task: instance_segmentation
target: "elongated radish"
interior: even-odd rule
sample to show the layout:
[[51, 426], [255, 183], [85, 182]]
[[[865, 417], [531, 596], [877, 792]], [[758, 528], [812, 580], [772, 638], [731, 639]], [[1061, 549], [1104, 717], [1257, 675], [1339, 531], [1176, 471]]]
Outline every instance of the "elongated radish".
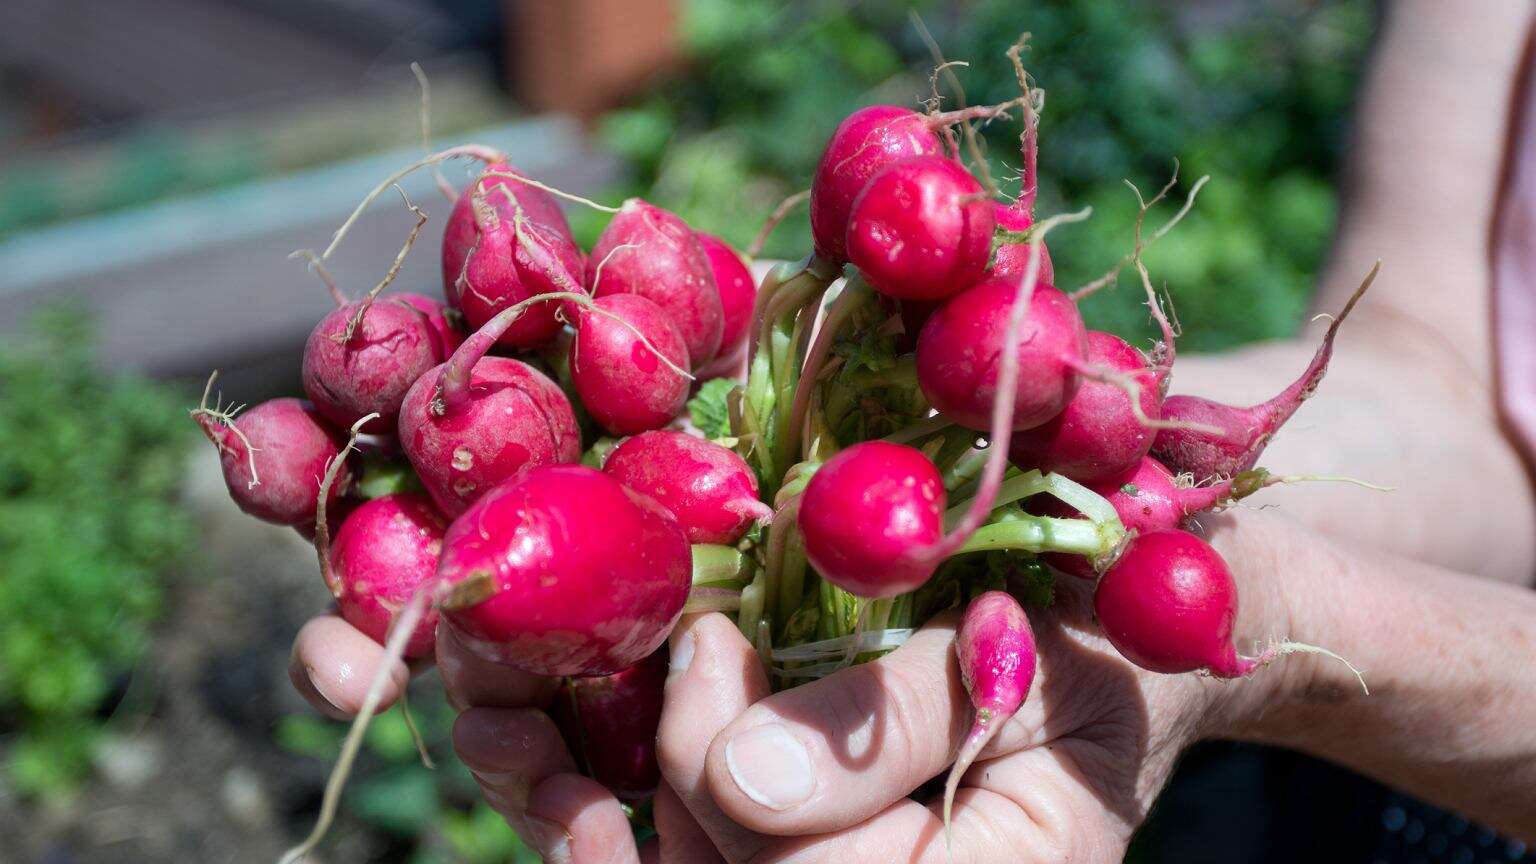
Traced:
[[437, 576], [448, 585], [487, 580], [488, 587], [475, 586], [471, 598], [445, 602], [443, 614], [469, 648], [484, 657], [539, 676], [608, 675], [638, 663], [662, 644], [683, 608], [691, 581], [690, 549], [684, 531], [662, 505], [601, 472], [579, 465], [550, 465], [527, 470], [481, 497], [450, 526], [445, 539]]
[[1301, 376], [1268, 401], [1245, 408], [1227, 405], [1197, 396], [1179, 395], [1168, 397], [1163, 403], [1164, 418], [1215, 427], [1221, 434], [1187, 428], [1160, 430], [1154, 442], [1151, 452], [1176, 472], [1193, 474], [1197, 481], [1232, 475], [1252, 468], [1273, 436], [1317, 388], [1327, 371], [1338, 329], [1372, 283], [1380, 269], [1379, 260], [1329, 326], [1319, 347]]
[[[317, 496], [327, 464], [340, 453], [345, 437], [325, 420], [311, 404], [295, 398], [280, 398], [261, 403], [238, 415], [207, 406], [207, 393], [201, 406], [190, 413], [219, 452], [222, 471], [230, 496], [241, 510], [261, 520], [288, 526], [314, 525]], [[351, 471], [346, 469], [329, 491], [331, 504], [344, 495], [351, 482]]]
[[771, 508], [760, 500], [757, 479], [746, 462], [734, 451], [707, 440], [673, 430], [656, 430], [629, 438], [612, 451], [601, 469], [635, 490], [649, 495], [667, 508], [684, 528], [690, 543], [735, 544], [754, 523], [771, 515]]
[[705, 249], [688, 225], [675, 214], [635, 198], [626, 201], [596, 241], [587, 262], [586, 287], [596, 296], [631, 293], [646, 297], [667, 312], [683, 337], [693, 369], [701, 367], [715, 357], [721, 345], [724, 331], [724, 314], [710, 261]]
[[946, 782], [943, 801], [943, 820], [948, 837], [954, 795], [964, 774], [1001, 727], [1016, 713], [1027, 697], [1036, 673], [1037, 661], [1035, 640], [1027, 616], [1017, 600], [1004, 591], [988, 591], [974, 598], [967, 607], [956, 635], [956, 651], [963, 683], [975, 710], [973, 725], [963, 740]]
[[980, 183], [959, 163], [939, 155], [920, 155], [892, 163], [873, 176], [855, 200], [850, 213], [846, 244], [848, 258], [876, 290], [887, 296], [904, 300], [941, 300], [970, 287], [987, 267], [995, 224], [994, 210]]
[[[1020, 293], [1019, 281], [992, 277], [982, 281], [945, 302], [928, 318], [918, 339], [916, 355], [918, 381], [930, 404], [953, 422], [978, 431], [986, 431], [997, 390], [1004, 337], [1012, 301]], [[1036, 284], [1029, 298], [1029, 308], [1014, 350], [1019, 367], [1011, 428], [1015, 431], [1037, 427], [1061, 412], [1077, 392], [1080, 378], [1073, 366], [1081, 364], [1088, 351], [1086, 331], [1075, 305], [1061, 292], [1050, 285]]]
[[[1128, 391], [1107, 381], [1084, 380], [1062, 411], [1039, 426], [1014, 433], [1009, 457], [1017, 466], [1058, 473], [1085, 484], [1116, 476], [1136, 467], [1152, 446], [1155, 433], [1134, 414]], [[1156, 419], [1162, 415], [1158, 376], [1141, 352], [1114, 335], [1098, 331], [1087, 332], [1087, 362], [1125, 374], [1136, 380], [1143, 416]]]
[[656, 756], [656, 737], [663, 704], [663, 686], [669, 670], [665, 645], [635, 665], [610, 675], [564, 679], [550, 713], [586, 774], [608, 788], [622, 801], [637, 803], [653, 795], [661, 779]]
[[627, 435], [660, 428], [673, 420], [684, 410], [692, 381], [675, 370], [688, 367], [688, 352], [681, 334], [663, 309], [639, 294], [614, 294], [597, 298], [592, 307], [578, 306], [574, 323], [577, 332], [568, 352], [573, 386], [589, 415], [613, 435]]
[[1318, 653], [1348, 662], [1323, 648], [1291, 642], [1275, 643], [1253, 657], [1239, 655], [1232, 641], [1237, 608], [1237, 588], [1225, 561], [1207, 542], [1182, 530], [1157, 530], [1135, 536], [1100, 579], [1093, 598], [1096, 616], [1110, 642], [1130, 661], [1153, 672], [1170, 673], [1204, 671], [1218, 678], [1244, 677], [1281, 656], [1292, 653]]

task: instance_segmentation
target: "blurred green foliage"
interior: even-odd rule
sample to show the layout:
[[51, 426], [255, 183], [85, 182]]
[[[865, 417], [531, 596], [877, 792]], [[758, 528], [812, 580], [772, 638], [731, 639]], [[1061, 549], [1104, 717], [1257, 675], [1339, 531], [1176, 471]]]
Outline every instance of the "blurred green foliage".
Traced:
[[[1213, 175], [1192, 215], [1146, 257], [1157, 281], [1167, 283], [1186, 334], [1182, 347], [1198, 350], [1287, 335], [1299, 322], [1335, 222], [1334, 175], [1360, 66], [1375, 24], [1370, 0], [1243, 0], [1223, 5], [1146, 3], [1139, 0], [912, 0], [900, 4], [833, 0], [686, 0], [685, 38], [692, 61], [684, 71], [657, 81], [649, 94], [603, 120], [599, 134], [634, 166], [633, 184], [613, 194], [640, 194], [677, 211], [692, 223], [744, 246], [779, 199], [807, 186], [822, 145], [839, 120], [858, 105], [884, 101], [916, 106], [930, 94], [931, 56], [908, 12], [919, 13], [948, 58], [971, 63], [955, 70], [971, 103], [1002, 102], [1019, 93], [1005, 51], [1023, 30], [1033, 34], [1025, 62], [1047, 96], [1041, 127], [1041, 214], [1093, 206], [1089, 223], [1061, 228], [1050, 243], [1061, 286], [1071, 288], [1106, 272], [1129, 248], [1136, 205], [1123, 180], [1130, 179], [1150, 195], [1168, 179], [1175, 156], [1183, 162], [1177, 200], [1200, 174]], [[1085, 303], [1089, 323], [1129, 335], [1150, 333], [1140, 294], [1124, 275], [1122, 287]], [[986, 132], [989, 157], [1004, 193], [1017, 191], [1018, 125], [1000, 122]], [[804, 208], [781, 227], [764, 254], [792, 259], [810, 251]], [[584, 213], [577, 228], [590, 240], [603, 221]]]
[[[472, 776], [452, 752], [451, 731], [454, 715], [437, 681], [412, 688], [411, 710], [436, 765], [433, 771], [421, 764], [409, 729], [399, 709], [375, 717], [367, 733], [359, 773], [347, 790], [343, 811], [345, 818], [364, 824], [390, 839], [398, 848], [383, 857], [418, 864], [537, 864], [539, 857], [518, 838], [503, 818], [483, 802]], [[286, 716], [277, 726], [274, 739], [283, 749], [332, 764], [339, 752], [346, 726], [306, 714]]]
[[162, 585], [191, 537], [190, 520], [177, 500], [190, 424], [184, 421], [180, 396], [164, 387], [102, 370], [91, 353], [92, 331], [79, 310], [55, 309], [39, 315], [29, 333], [0, 341], [0, 729], [8, 731], [5, 756], [9, 781], [26, 794], [63, 797], [88, 765], [100, 723], [96, 715], [120, 678], [142, 657], [161, 604]]

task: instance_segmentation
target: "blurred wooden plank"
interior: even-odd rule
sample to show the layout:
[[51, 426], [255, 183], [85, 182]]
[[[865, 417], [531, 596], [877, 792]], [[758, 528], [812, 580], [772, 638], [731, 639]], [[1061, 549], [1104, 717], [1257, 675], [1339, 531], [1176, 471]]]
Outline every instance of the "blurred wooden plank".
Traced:
[[509, 29], [509, 55], [514, 65], [514, 88], [524, 103], [534, 110], [559, 110], [589, 120], [633, 93], [655, 75], [680, 60], [678, 0], [506, 0]]

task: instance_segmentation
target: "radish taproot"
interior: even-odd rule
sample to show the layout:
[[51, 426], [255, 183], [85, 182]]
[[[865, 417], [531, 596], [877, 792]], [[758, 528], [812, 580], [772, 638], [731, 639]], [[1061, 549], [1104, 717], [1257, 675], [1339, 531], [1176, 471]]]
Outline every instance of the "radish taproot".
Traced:
[[963, 684], [974, 709], [973, 724], [963, 740], [946, 782], [943, 800], [943, 819], [947, 838], [951, 820], [953, 800], [960, 781], [970, 766], [1003, 725], [1016, 713], [1027, 697], [1036, 673], [1037, 655], [1033, 632], [1022, 606], [1008, 593], [994, 590], [983, 593], [969, 603], [957, 631], [955, 647]]
[[676, 370], [689, 367], [688, 352], [681, 333], [664, 310], [640, 294], [613, 294], [596, 298], [591, 307], [578, 306], [573, 324], [577, 331], [568, 351], [572, 384], [589, 415], [612, 435], [629, 435], [663, 427], [682, 412], [689, 396], [691, 380]]
[[[1132, 411], [1130, 394], [1121, 387], [1106, 381], [1083, 380], [1062, 411], [1041, 425], [1014, 433], [1009, 457], [1018, 467], [1058, 473], [1087, 485], [1134, 469], [1152, 446], [1155, 433]], [[1087, 337], [1087, 361], [1134, 379], [1144, 418], [1160, 418], [1162, 402], [1157, 375], [1141, 352], [1113, 334], [1091, 330]]]
[[[223, 476], [231, 498], [242, 511], [260, 520], [288, 526], [314, 525], [317, 497], [327, 465], [340, 454], [345, 438], [310, 403], [294, 398], [277, 398], [257, 405], [235, 416], [207, 405], [207, 393], [201, 406], [190, 413], [219, 453]], [[329, 491], [329, 503], [334, 504], [351, 485], [351, 472], [343, 465], [343, 473]]]
[[[1237, 586], [1226, 563], [1213, 547], [1195, 535], [1172, 528], [1135, 535], [1099, 580], [1094, 596], [1094, 612], [1109, 641], [1127, 659], [1146, 670], [1168, 674], [1201, 671], [1219, 678], [1242, 678], [1281, 656], [1293, 653], [1317, 653], [1348, 663], [1336, 654], [1315, 646], [1289, 642], [1273, 643], [1256, 656], [1240, 656], [1232, 640], [1237, 610]], [[1361, 673], [1350, 666], [1363, 685]]]
[[584, 772], [613, 792], [618, 799], [636, 804], [653, 795], [661, 779], [656, 756], [656, 738], [663, 705], [663, 687], [669, 670], [665, 645], [635, 665], [610, 675], [566, 678], [562, 683], [550, 713]]
[[1231, 406], [1197, 396], [1183, 395], [1170, 396], [1163, 402], [1164, 419], [1212, 427], [1212, 432], [1189, 427], [1161, 429], [1155, 439], [1151, 452], [1177, 473], [1191, 473], [1198, 482], [1233, 475], [1253, 468], [1269, 441], [1314, 392], [1326, 374], [1339, 328], [1372, 283], [1381, 268], [1378, 261], [1336, 317], [1332, 319], [1315, 354], [1300, 376], [1270, 400], [1248, 407]]
[[[949, 299], [928, 318], [919, 336], [916, 351], [916, 366], [919, 385], [931, 405], [947, 418], [970, 429], [986, 432], [997, 389], [1010, 306], [1020, 291], [1019, 280], [990, 277]], [[1050, 285], [1036, 283], [1028, 300], [1028, 311], [1015, 343], [1018, 372], [1012, 419], [1013, 431], [1035, 428], [1059, 414], [1076, 393], [1081, 379], [1076, 369], [1088, 352], [1086, 331], [1076, 307], [1066, 295]]]
[[632, 293], [645, 297], [667, 312], [685, 340], [692, 368], [700, 368], [715, 357], [722, 344], [725, 316], [707, 251], [686, 223], [675, 214], [638, 199], [628, 199], [598, 237], [589, 255], [585, 284], [594, 297]]
[[538, 676], [609, 675], [638, 663], [662, 644], [682, 610], [691, 582], [691, 554], [684, 530], [662, 505], [601, 472], [581, 465], [548, 465], [527, 470], [485, 494], [453, 522], [445, 536], [437, 576], [450, 586], [482, 579], [467, 601], [445, 601], [442, 613], [466, 647], [482, 657]]
[[994, 210], [980, 183], [959, 163], [941, 155], [920, 155], [892, 163], [871, 177], [851, 207], [845, 248], [849, 259], [879, 293], [901, 300], [941, 300], [970, 287], [987, 267], [995, 224]]
[[736, 544], [755, 521], [767, 519], [773, 511], [759, 499], [758, 482], [749, 465], [736, 452], [713, 442], [671, 429], [641, 433], [624, 441], [609, 454], [601, 469], [636, 491], [647, 494], [667, 508], [684, 528], [690, 543]]

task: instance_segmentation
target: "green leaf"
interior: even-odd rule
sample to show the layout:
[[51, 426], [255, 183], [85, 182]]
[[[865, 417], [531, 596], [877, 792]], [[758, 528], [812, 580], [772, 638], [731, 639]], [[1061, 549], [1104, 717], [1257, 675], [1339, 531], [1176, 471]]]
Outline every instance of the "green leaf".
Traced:
[[692, 424], [708, 438], [717, 438], [729, 436], [731, 432], [729, 420], [728, 395], [737, 385], [729, 379], [719, 378], [705, 382], [700, 388], [696, 396], [687, 403]]
[[437, 822], [439, 817], [439, 795], [433, 773], [417, 764], [370, 776], [357, 783], [347, 797], [347, 808], [351, 814], [394, 834], [406, 836], [420, 833]]

